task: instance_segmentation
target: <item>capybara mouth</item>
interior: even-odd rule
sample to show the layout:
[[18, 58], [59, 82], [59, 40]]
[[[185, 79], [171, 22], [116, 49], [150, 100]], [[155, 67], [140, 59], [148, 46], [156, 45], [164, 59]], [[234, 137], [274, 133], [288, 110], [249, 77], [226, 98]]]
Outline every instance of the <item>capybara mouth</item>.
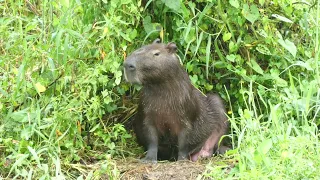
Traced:
[[126, 69], [125, 67], [124, 70], [124, 77], [127, 82], [133, 84], [141, 84], [140, 80], [138, 79], [135, 71], [131, 71]]
[[140, 82], [138, 78], [137, 77], [136, 63], [134, 61], [130, 60], [126, 60], [124, 63], [124, 72], [125, 80], [130, 83], [135, 84], [139, 84]]

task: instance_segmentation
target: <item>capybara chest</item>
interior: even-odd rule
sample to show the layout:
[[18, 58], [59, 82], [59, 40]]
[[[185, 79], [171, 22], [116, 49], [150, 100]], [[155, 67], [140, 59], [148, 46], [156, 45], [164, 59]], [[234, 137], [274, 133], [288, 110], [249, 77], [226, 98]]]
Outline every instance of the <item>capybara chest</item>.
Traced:
[[156, 128], [159, 134], [159, 135], [163, 135], [168, 134], [172, 136], [177, 136], [180, 132], [183, 127], [179, 116], [178, 115], [174, 113], [170, 113], [169, 111], [160, 113], [156, 112], [150, 112], [148, 116], [150, 117], [151, 122]]

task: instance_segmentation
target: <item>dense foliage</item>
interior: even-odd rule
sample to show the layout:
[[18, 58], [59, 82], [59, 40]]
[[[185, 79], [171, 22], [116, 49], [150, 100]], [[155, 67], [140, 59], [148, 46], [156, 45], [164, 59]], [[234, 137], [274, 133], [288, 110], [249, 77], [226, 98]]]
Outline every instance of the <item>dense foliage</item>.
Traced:
[[[174, 41], [178, 46], [181, 60], [195, 86], [204, 92], [213, 91], [218, 92], [225, 99], [231, 124], [231, 138], [234, 149], [224, 157], [238, 163], [227, 171], [228, 164], [208, 164], [207, 172], [202, 176], [220, 178], [253, 178], [260, 177], [271, 178], [278, 177], [285, 179], [319, 178], [317, 167], [320, 167], [320, 150], [319, 137], [320, 111], [319, 31], [320, 5], [318, 0], [301, 1], [289, 0], [249, 0], [171, 1], [121, 0], [117, 1], [95, 0], [61, 0], [57, 1], [35, 0], [0, 0], [0, 178], [44, 179], [53, 178], [97, 178], [106, 176], [117, 178], [119, 174], [114, 161], [115, 157], [135, 156], [137, 147], [129, 131], [124, 128], [124, 124], [134, 112], [135, 105], [130, 101], [136, 97], [139, 87], [132, 87], [122, 81], [122, 62], [128, 54], [141, 45], [148, 43], [159, 37], [165, 42]], [[90, 167], [83, 164], [95, 164]]]

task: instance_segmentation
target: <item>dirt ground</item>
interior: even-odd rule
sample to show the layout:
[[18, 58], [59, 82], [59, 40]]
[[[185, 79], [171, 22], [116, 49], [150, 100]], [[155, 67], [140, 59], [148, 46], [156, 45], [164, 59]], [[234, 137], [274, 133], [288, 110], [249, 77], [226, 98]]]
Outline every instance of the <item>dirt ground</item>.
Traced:
[[[121, 173], [121, 178], [119, 179], [126, 180], [188, 180], [205, 179], [209, 179], [202, 176], [206, 169], [206, 165], [211, 161], [222, 160], [221, 157], [214, 157], [209, 159], [196, 162], [187, 161], [169, 162], [167, 161], [159, 162], [156, 164], [146, 164], [142, 163], [137, 160], [133, 160], [119, 161], [117, 162], [117, 166]], [[233, 165], [229, 162], [228, 168], [231, 168]]]

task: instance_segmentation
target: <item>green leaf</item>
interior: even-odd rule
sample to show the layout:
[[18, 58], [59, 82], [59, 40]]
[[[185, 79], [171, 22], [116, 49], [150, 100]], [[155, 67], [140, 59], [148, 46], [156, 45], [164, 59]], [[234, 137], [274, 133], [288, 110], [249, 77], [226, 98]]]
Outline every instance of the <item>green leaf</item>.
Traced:
[[25, 127], [21, 132], [20, 136], [22, 139], [29, 140], [30, 138], [34, 133], [33, 128], [32, 130], [33, 127], [29, 125], [30, 126]]
[[266, 46], [262, 44], [258, 44], [256, 48], [256, 50], [262, 54], [269, 55], [271, 55], [271, 53], [267, 46]]
[[194, 41], [198, 38], [196, 38], [195, 28], [192, 26], [194, 26], [192, 22], [193, 21], [190, 21], [187, 27], [184, 31], [183, 34], [184, 32], [184, 40], [189, 43]]
[[272, 140], [270, 139], [266, 139], [268, 140], [265, 140], [260, 144], [259, 149], [262, 154], [267, 154], [271, 148], [273, 143], [272, 144]]
[[237, 0], [229, 0], [230, 5], [238, 9], [240, 5], [239, 6], [239, 1]]
[[188, 72], [192, 72], [194, 68], [194, 64], [193, 64], [190, 62], [189, 61], [186, 65], [187, 70]]
[[116, 143], [112, 142], [111, 143], [107, 145], [109, 149], [113, 150], [115, 148], [115, 144]]
[[180, 3], [181, 3], [180, 0], [174, 0], [176, 1], [170, 0], [162, 0], [163, 3], [169, 8], [176, 11], [179, 11], [181, 6]]
[[17, 159], [13, 165], [12, 165], [10, 170], [8, 174], [12, 174], [10, 173], [15, 169], [16, 169], [17, 166], [21, 166], [20, 167], [25, 163], [25, 158], [26, 160], [29, 156], [29, 154], [19, 154], [19, 156], [17, 156]]
[[195, 51], [194, 56], [196, 56], [201, 43], [203, 38], [203, 33], [202, 31], [197, 39], [197, 45]]
[[41, 93], [46, 91], [46, 87], [44, 86], [39, 82], [38, 81], [35, 85], [36, 90]]
[[29, 145], [29, 141], [27, 140], [22, 139], [21, 141], [20, 139], [19, 146], [19, 153], [26, 153], [28, 148], [27, 148]]
[[237, 51], [238, 47], [237, 44], [236, 44], [232, 41], [230, 41], [229, 44], [229, 51], [230, 53], [233, 52]]
[[209, 84], [205, 84], [205, 88], [207, 91], [211, 91], [213, 89], [213, 85]]
[[236, 56], [237, 55], [231, 54], [226, 56], [227, 60], [232, 61], [230, 62], [235, 62]]
[[294, 43], [290, 41], [287, 39], [285, 41], [282, 39], [278, 39], [278, 43], [287, 50], [294, 56], [292, 57], [296, 57], [297, 49]]
[[264, 71], [263, 71], [257, 62], [253, 59], [251, 59], [249, 65], [253, 70], [260, 74], [263, 74]]
[[249, 9], [249, 5], [248, 4], [244, 4], [243, 7], [242, 13], [245, 18], [253, 24], [259, 17], [260, 16], [259, 11], [256, 5], [251, 5]]
[[292, 23], [294, 22], [289, 19], [283, 16], [276, 14], [272, 14], [271, 16], [276, 18], [284, 22]]
[[225, 42], [229, 40], [230, 40], [231, 36], [231, 33], [225, 33], [223, 36], [223, 41]]
[[259, 35], [265, 38], [268, 36], [265, 30], [261, 29], [260, 29], [256, 31]]
[[129, 34], [126, 34], [122, 32], [119, 33], [121, 37], [130, 42], [132, 41], [129, 36]]
[[211, 38], [213, 37], [209, 36], [208, 39], [206, 50], [206, 77], [208, 80], [209, 70], [209, 63], [211, 51]]
[[29, 146], [27, 147], [30, 153], [31, 153], [33, 157], [36, 161], [38, 165], [41, 165], [40, 160], [40, 159], [37, 153], [32, 147]]
[[281, 87], [287, 87], [288, 85], [287, 81], [286, 81], [283, 79], [279, 77], [277, 78], [276, 79], [276, 84]]
[[137, 37], [138, 33], [136, 29], [131, 30], [133, 29], [129, 29], [128, 28], [127, 33], [129, 33], [129, 36], [131, 40], [135, 39]]
[[194, 76], [189, 75], [190, 78], [193, 84], [196, 85], [196, 83], [198, 80], [198, 76], [196, 75], [192, 75]]
[[151, 18], [150, 16], [146, 16], [143, 20], [143, 24], [145, 32], [148, 34], [152, 33], [153, 32], [161, 31], [162, 28], [160, 24], [158, 23], [153, 23], [151, 22]]
[[121, 0], [121, 4], [128, 4], [133, 1], [129, 0]]
[[69, 0], [60, 0], [61, 5], [67, 8], [71, 5], [70, 4]]
[[153, 31], [153, 26], [151, 22], [151, 17], [150, 16], [146, 16], [143, 20], [143, 24], [145, 32], [148, 33], [152, 31]]
[[313, 71], [314, 70], [309, 63], [310, 62], [297, 61], [294, 65], [300, 66], [305, 68], [310, 71]]
[[115, 74], [115, 79], [116, 77], [115, 81], [116, 85], [119, 85], [121, 81], [122, 73], [122, 71], [117, 71], [113, 74]]
[[27, 109], [23, 109], [23, 110], [12, 112], [14, 113], [10, 113], [9, 112], [8, 117], [13, 118], [11, 119], [17, 122], [23, 123], [28, 122], [28, 114], [27, 116], [28, 112]]
[[100, 127], [100, 124], [97, 124], [88, 132], [92, 133], [93, 132]]
[[243, 115], [245, 119], [251, 119], [252, 117], [252, 112], [250, 110], [246, 109], [245, 108], [244, 113]]

